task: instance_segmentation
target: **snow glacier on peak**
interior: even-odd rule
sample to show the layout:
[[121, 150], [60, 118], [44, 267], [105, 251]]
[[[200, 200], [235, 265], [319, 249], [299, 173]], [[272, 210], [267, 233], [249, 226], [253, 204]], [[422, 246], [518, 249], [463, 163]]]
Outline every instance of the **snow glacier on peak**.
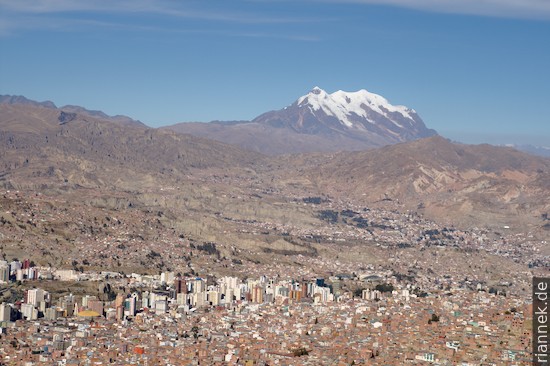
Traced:
[[355, 126], [350, 117], [353, 115], [363, 118], [372, 123], [374, 123], [369, 116], [369, 112], [373, 111], [387, 118], [400, 127], [404, 127], [392, 118], [391, 114], [396, 112], [400, 114], [405, 118], [415, 120], [411, 114], [415, 111], [404, 106], [395, 106], [391, 104], [383, 97], [363, 89], [356, 92], [347, 92], [340, 90], [333, 93], [329, 94], [319, 87], [314, 87], [307, 95], [303, 96], [296, 102], [298, 106], [308, 106], [312, 112], [321, 110], [326, 114], [336, 118], [349, 128]]

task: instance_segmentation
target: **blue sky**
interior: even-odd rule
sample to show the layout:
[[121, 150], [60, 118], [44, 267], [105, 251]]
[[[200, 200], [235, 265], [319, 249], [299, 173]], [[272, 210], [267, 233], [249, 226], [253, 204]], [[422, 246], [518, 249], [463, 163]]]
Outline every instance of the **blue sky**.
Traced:
[[124, 114], [154, 127], [186, 121], [248, 120], [266, 111], [283, 108], [317, 85], [328, 92], [366, 90], [385, 96], [392, 104], [401, 104], [416, 109], [427, 125], [446, 137], [468, 143], [530, 143], [550, 147], [550, 2], [545, 0], [327, 0], [323, 1], [293, 0], [206, 1], [146, 0], [0, 0], [0, 94], [22, 95], [35, 100], [51, 100], [58, 105], [75, 104], [91, 109], [99, 109], [111, 115]]

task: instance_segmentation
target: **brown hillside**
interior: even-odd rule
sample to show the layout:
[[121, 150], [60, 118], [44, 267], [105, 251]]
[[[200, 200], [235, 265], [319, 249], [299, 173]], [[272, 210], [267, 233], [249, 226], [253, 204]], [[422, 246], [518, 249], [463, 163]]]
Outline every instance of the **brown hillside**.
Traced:
[[550, 177], [550, 160], [529, 155], [510, 148], [485, 145], [465, 145], [452, 143], [441, 137], [437, 136], [369, 151], [335, 154], [330, 156], [314, 155], [289, 158], [286, 167], [297, 166], [310, 183], [324, 193], [344, 199], [356, 199], [370, 203], [392, 200], [399, 201], [410, 209], [418, 209], [434, 218], [469, 224], [494, 221], [498, 226], [514, 220], [519, 224], [531, 221], [550, 209], [550, 200], [548, 192]]
[[180, 135], [173, 132], [119, 124], [74, 113], [69, 114], [59, 110], [33, 106], [0, 104], [0, 140], [1, 168], [4, 181], [10, 181], [16, 186], [35, 185], [54, 176], [63, 183], [97, 187], [104, 185], [129, 188], [149, 182], [153, 184], [156, 179], [167, 180], [180, 178], [188, 174], [189, 169], [244, 167], [262, 158], [259, 154], [244, 151], [239, 148], [187, 135]]

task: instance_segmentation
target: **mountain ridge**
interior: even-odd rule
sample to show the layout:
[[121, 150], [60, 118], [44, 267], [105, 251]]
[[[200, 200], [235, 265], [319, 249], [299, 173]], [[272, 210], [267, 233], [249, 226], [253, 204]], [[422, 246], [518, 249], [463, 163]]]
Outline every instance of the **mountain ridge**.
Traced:
[[352, 199], [366, 204], [383, 203], [386, 199], [401, 202], [409, 209], [422, 212], [434, 220], [447, 220], [456, 224], [473, 225], [483, 222], [504, 226], [512, 222], [517, 226], [540, 221], [539, 217], [550, 210], [550, 202], [547, 197], [550, 190], [550, 159], [531, 155], [509, 147], [500, 147], [487, 144], [471, 145], [454, 143], [440, 136], [435, 136], [387, 146], [377, 149], [357, 152], [341, 152], [329, 155], [315, 155], [311, 157], [289, 157], [286, 166], [293, 170], [286, 175], [293, 176], [298, 170], [306, 180], [326, 194], [342, 199]]
[[[87, 187], [102, 187], [107, 186], [132, 188], [141, 184], [153, 184], [156, 180], [153, 176], [166, 177], [183, 177], [186, 171], [196, 169], [235, 167], [245, 167], [262, 158], [260, 154], [242, 150], [235, 146], [165, 130], [147, 128], [140, 125], [92, 117], [86, 114], [71, 112], [24, 103], [20, 104], [0, 104], [0, 171], [4, 175], [1, 184], [7, 187], [41, 186], [42, 182], [47, 185], [58, 182]], [[110, 178], [114, 174], [118, 179]]]
[[[334, 202], [354, 201], [366, 207], [393, 202], [407, 210], [418, 211], [435, 220], [466, 225], [490, 224], [523, 226], [547, 224], [539, 219], [550, 211], [550, 159], [535, 157], [508, 147], [456, 144], [438, 135], [368, 150], [267, 156], [231, 145], [162, 129], [154, 129], [133, 125], [126, 125], [77, 113], [27, 104], [0, 104], [0, 185], [6, 189], [28, 189], [32, 191], [77, 191], [84, 188], [108, 195], [120, 192], [146, 203], [167, 211], [183, 205], [196, 214], [198, 224], [206, 213], [214, 226], [224, 225], [217, 221], [223, 212], [236, 210], [242, 220], [252, 220], [259, 216], [288, 223], [289, 217], [298, 217], [305, 222], [316, 219], [305, 214], [294, 204], [304, 197], [324, 197]], [[160, 187], [169, 187], [178, 198], [167, 199]]]
[[271, 155], [278, 155], [288, 153], [348, 151], [362, 150], [415, 139], [437, 135], [437, 131], [427, 128], [414, 109], [390, 104], [385, 98], [364, 89], [354, 92], [338, 91], [330, 94], [315, 86], [309, 93], [299, 98], [292, 104], [279, 110], [271, 111], [262, 114], [250, 121], [237, 122], [183, 123], [162, 127], [179, 132], [187, 133], [236, 145]]
[[135, 125], [143, 127], [147, 127], [144, 123], [138, 120], [135, 120], [130, 117], [122, 115], [118, 115], [112, 116], [108, 115], [102, 111], [96, 110], [90, 110], [80, 106], [74, 105], [66, 105], [58, 108], [55, 103], [51, 101], [46, 101], [40, 102], [18, 95], [0, 95], [0, 104], [15, 105], [25, 105], [58, 110], [65, 113], [76, 113], [113, 122], [129, 125]]

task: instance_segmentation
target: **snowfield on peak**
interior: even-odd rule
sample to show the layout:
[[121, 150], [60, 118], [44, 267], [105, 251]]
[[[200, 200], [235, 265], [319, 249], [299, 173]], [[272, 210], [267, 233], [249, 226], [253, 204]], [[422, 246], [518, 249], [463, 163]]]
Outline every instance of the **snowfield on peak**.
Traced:
[[322, 110], [325, 114], [336, 118], [348, 127], [359, 127], [354, 124], [352, 119], [353, 115], [366, 119], [370, 123], [376, 123], [372, 117], [372, 111], [387, 118], [397, 126], [402, 128], [403, 126], [392, 117], [392, 113], [400, 113], [404, 118], [415, 119], [411, 114], [416, 112], [404, 106], [395, 106], [391, 104], [383, 97], [377, 94], [368, 91], [364, 89], [354, 92], [347, 92], [340, 90], [330, 94], [318, 87], [314, 87], [312, 91], [298, 99], [296, 103], [301, 107], [309, 107], [312, 112]]

